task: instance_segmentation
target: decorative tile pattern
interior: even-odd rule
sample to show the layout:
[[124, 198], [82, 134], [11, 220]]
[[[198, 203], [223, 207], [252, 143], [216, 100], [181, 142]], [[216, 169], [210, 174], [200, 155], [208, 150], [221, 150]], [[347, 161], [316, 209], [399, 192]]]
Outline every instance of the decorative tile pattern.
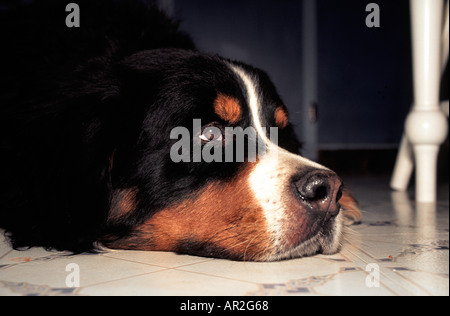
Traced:
[[312, 276], [296, 280], [291, 280], [285, 283], [275, 284], [259, 284], [259, 290], [252, 293], [248, 293], [248, 295], [262, 296], [289, 295], [296, 295], [313, 294], [317, 292], [316, 288], [332, 280], [339, 274], [361, 271], [361, 268], [357, 267], [349, 267], [347, 268], [341, 268], [337, 273], [318, 276]]
[[10, 282], [0, 281], [0, 285], [2, 285], [6, 290], [10, 290], [12, 293], [19, 294], [25, 296], [75, 296], [78, 291], [78, 288], [71, 288], [67, 287], [63, 288], [52, 288], [46, 285], [31, 284], [24, 282]]
[[362, 224], [349, 227], [340, 253], [329, 256], [322, 255], [272, 263], [238, 262], [159, 252], [117, 251], [112, 250], [97, 254], [85, 254], [70, 256], [66, 253], [50, 252], [38, 248], [22, 251], [12, 250], [0, 233], [0, 295], [48, 296], [101, 295], [282, 295], [290, 296], [313, 295], [449, 295], [449, 211], [448, 184], [440, 188], [439, 201], [433, 205], [423, 205], [412, 202], [407, 195], [388, 190], [388, 178], [367, 178], [345, 179], [360, 201], [364, 214]]

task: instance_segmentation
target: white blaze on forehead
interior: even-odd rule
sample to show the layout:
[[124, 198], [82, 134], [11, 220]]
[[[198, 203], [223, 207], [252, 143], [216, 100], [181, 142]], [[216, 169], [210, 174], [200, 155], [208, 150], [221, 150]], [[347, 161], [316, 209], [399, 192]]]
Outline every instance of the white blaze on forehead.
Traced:
[[241, 68], [234, 65], [230, 65], [233, 71], [241, 78], [244, 83], [246, 89], [247, 95], [247, 101], [251, 111], [252, 118], [253, 124], [255, 128], [259, 135], [267, 141], [266, 133], [263, 130], [260, 117], [260, 103], [255, 81], [255, 80]]

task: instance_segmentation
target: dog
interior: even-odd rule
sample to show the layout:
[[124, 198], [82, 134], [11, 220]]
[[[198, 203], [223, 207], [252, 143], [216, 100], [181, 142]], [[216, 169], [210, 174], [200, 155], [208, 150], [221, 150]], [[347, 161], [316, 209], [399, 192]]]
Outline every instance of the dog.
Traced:
[[[333, 254], [340, 250], [345, 222], [359, 221], [358, 204], [334, 172], [299, 155], [300, 148], [287, 109], [266, 73], [249, 65], [198, 51], [189, 35], [180, 31], [178, 22], [170, 19], [154, 6], [137, 1], [79, 1], [80, 28], [69, 28], [63, 23], [67, 14], [64, 1], [36, 1], [22, 8], [5, 11], [0, 19], [2, 46], [1, 58], [0, 129], [1, 176], [0, 195], [0, 226], [16, 249], [38, 246], [81, 253], [102, 248], [160, 251], [245, 261], [273, 261], [313, 255], [318, 253]], [[179, 147], [180, 134], [189, 138], [184, 147]], [[257, 143], [257, 151], [248, 150]], [[193, 154], [196, 147], [201, 156]], [[239, 152], [244, 159], [233, 156]], [[245, 141], [238, 144], [238, 136]]]

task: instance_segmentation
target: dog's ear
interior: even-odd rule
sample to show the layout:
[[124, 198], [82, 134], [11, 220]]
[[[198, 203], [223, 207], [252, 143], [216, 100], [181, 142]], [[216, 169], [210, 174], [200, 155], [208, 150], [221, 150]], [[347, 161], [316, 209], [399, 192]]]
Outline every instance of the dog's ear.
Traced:
[[358, 202], [353, 195], [348, 189], [344, 188], [342, 197], [339, 202], [341, 205], [341, 211], [344, 217], [344, 224], [347, 225], [351, 225], [360, 222], [362, 217]]

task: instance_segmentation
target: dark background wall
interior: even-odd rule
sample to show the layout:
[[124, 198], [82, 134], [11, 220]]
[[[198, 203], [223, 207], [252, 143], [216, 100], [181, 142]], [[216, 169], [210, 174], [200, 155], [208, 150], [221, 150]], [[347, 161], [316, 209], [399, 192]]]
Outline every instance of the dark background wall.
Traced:
[[366, 14], [365, 7], [369, 1], [331, 1], [321, 0], [319, 4], [319, 79], [320, 103], [325, 108], [321, 114], [320, 143], [366, 144], [370, 149], [370, 144], [389, 145], [398, 143], [403, 129], [403, 122], [412, 102], [411, 57], [408, 1], [376, 1], [380, 8], [380, 28], [368, 28], [364, 22]]

